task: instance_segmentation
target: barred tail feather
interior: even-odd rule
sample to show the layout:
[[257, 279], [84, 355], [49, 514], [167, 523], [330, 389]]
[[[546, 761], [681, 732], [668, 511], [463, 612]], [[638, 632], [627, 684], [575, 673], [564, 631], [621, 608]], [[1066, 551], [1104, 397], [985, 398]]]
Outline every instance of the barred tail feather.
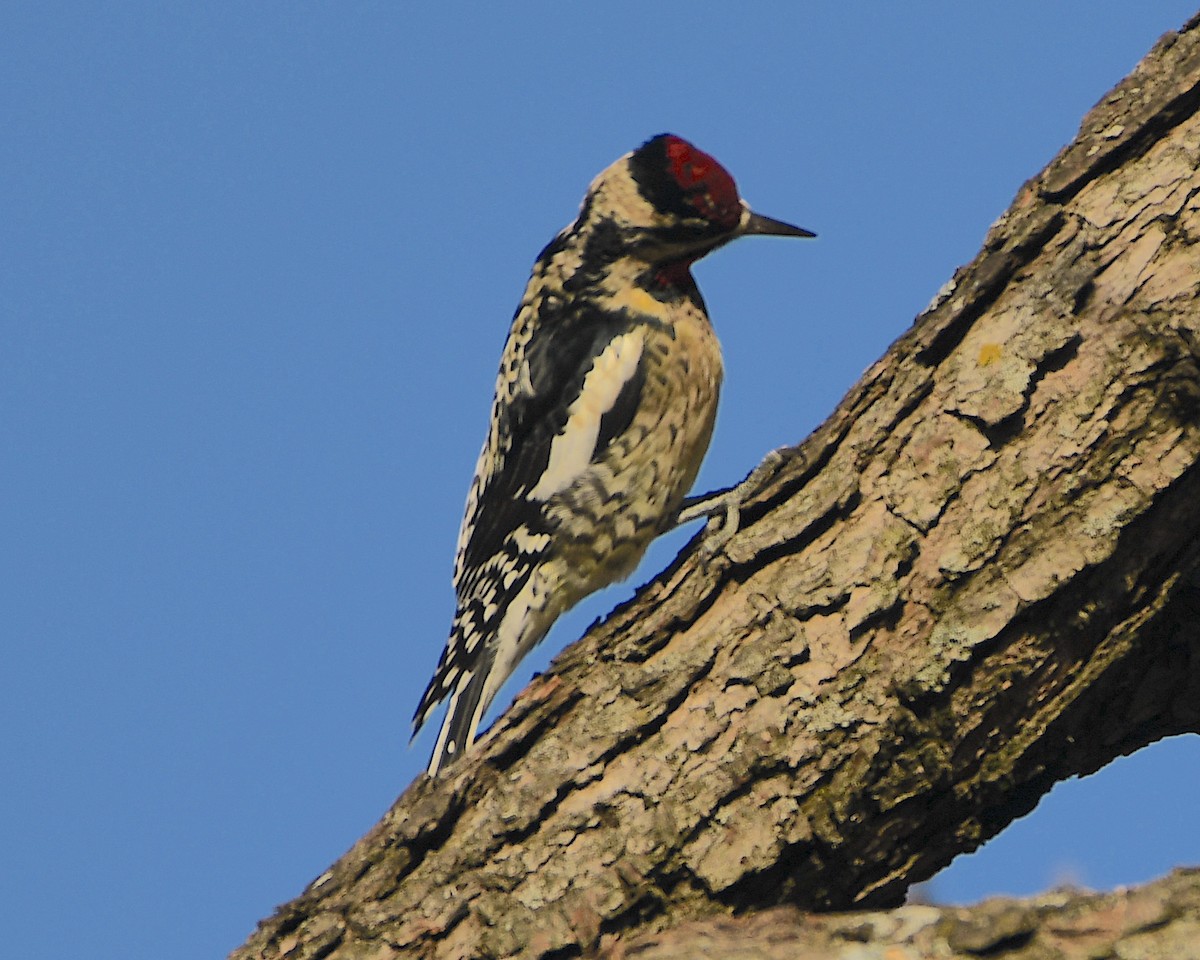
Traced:
[[545, 605], [546, 593], [535, 574], [527, 579], [508, 604], [499, 623], [487, 641], [468, 642], [460, 624], [456, 623], [450, 647], [460, 656], [446, 659], [461, 663], [471, 656], [470, 668], [441, 665], [417, 712], [415, 726], [419, 726], [443, 698], [449, 701], [446, 714], [436, 742], [428, 769], [430, 777], [462, 755], [474, 742], [483, 716], [518, 663], [545, 635], [559, 611], [559, 607]]
[[461, 677], [454, 691], [449, 697], [447, 710], [435, 744], [427, 771], [429, 776], [435, 776], [442, 767], [461, 756], [473, 742], [483, 713], [487, 705], [483, 697], [488, 678], [489, 665], [481, 665], [485, 669], [478, 669]]

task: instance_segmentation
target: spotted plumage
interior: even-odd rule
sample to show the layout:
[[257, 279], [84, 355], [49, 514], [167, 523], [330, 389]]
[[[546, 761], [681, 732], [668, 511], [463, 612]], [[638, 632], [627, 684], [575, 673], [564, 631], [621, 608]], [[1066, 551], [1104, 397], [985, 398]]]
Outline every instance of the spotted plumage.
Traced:
[[603, 171], [590, 186], [578, 217], [541, 252], [515, 316], [502, 357], [489, 429], [468, 498], [453, 571], [458, 603], [449, 640], [414, 717], [414, 733], [442, 700], [450, 702], [428, 769], [432, 775], [471, 746], [484, 710], [523, 656], [541, 640], [559, 615], [590, 593], [631, 574], [652, 539], [674, 525], [710, 442], [722, 377], [721, 352], [690, 270], [691, 263], [736, 237], [753, 233], [808, 237], [812, 233], [752, 213], [740, 198], [733, 180], [716, 161], [677, 136], [659, 135]]

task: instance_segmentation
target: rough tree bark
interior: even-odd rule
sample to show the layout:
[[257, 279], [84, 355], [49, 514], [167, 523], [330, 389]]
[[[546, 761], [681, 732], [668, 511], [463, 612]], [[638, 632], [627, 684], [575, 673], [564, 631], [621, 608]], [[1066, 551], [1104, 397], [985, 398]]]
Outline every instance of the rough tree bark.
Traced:
[[235, 957], [569, 957], [706, 918], [748, 915], [781, 904], [821, 910], [894, 907], [916, 883], [1031, 809], [1051, 785], [1171, 734], [1200, 730], [1200, 304], [1200, 17], [1168, 37], [1085, 119], [1079, 138], [1021, 191], [973, 261], [850, 393], [825, 424], [762, 481], [737, 536], [716, 554], [694, 548], [537, 677], [471, 756], [436, 781], [420, 777], [367, 836], [301, 895], [264, 923]]
[[1098, 895], [1061, 890], [1026, 900], [993, 899], [971, 908], [940, 908], [915, 904], [889, 911], [842, 914], [804, 914], [792, 907], [773, 908], [734, 919], [726, 918], [687, 922], [661, 934], [638, 936], [614, 942], [597, 955], [597, 960], [840, 960], [1022, 960], [1098, 960], [1103, 957], [1130, 960], [1192, 960], [1200, 957], [1200, 870], [1183, 871], [1135, 890]]

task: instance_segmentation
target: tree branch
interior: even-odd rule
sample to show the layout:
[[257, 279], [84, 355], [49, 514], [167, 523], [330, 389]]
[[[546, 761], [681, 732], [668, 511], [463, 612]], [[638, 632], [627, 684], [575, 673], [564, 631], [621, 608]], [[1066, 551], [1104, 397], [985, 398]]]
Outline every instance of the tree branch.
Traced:
[[1177, 960], [1200, 958], [1200, 870], [1182, 871], [1140, 888], [1099, 895], [1063, 889], [1025, 900], [993, 899], [973, 908], [943, 908], [914, 904], [888, 912], [808, 915], [786, 906], [734, 919], [724, 918], [685, 923], [669, 932], [611, 944], [595, 956], [604, 960], [850, 960], [875, 957], [909, 960], [966, 960], [985, 956], [993, 960], [1094, 960], [1099, 957], [1169, 957]]
[[1137, 70], [1087, 116], [1078, 139], [1022, 189], [979, 253], [804, 445], [790, 450], [743, 509], [743, 529], [716, 555], [693, 549], [537, 677], [474, 752], [436, 781], [420, 777], [368, 835], [298, 898], [265, 923], [234, 957], [570, 957], [613, 937], [785, 904], [824, 910], [897, 905], [908, 888], [1027, 812], [1056, 780], [1089, 772], [1162, 736], [1200, 729], [1200, 368], [1200, 172], [1200, 28], [1195, 21], [1161, 41]]

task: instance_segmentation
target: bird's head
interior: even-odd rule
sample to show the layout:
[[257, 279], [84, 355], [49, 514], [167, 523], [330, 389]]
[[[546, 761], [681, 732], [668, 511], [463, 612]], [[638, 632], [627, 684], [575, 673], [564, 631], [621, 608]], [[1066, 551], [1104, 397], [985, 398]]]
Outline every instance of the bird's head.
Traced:
[[692, 262], [739, 236], [754, 234], [802, 237], [815, 237], [813, 232], [754, 213], [740, 197], [733, 176], [711, 156], [674, 134], [660, 134], [612, 164], [592, 181], [579, 220], [617, 229], [622, 247], [650, 262]]

